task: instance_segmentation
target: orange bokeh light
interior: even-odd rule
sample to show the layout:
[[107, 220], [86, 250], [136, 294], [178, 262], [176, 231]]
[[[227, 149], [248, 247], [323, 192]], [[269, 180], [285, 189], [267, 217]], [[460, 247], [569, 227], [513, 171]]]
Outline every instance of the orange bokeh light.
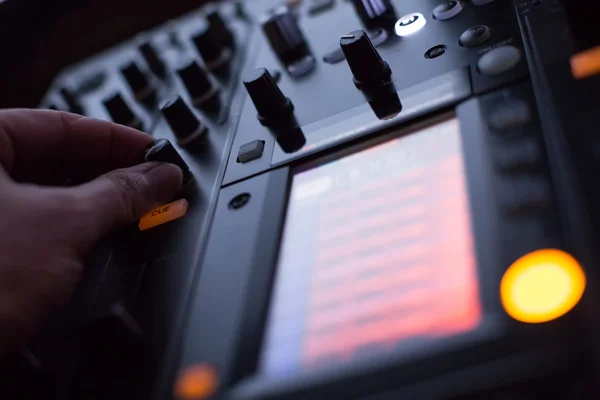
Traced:
[[201, 364], [199, 365], [194, 365], [187, 368], [181, 373], [175, 384], [174, 393], [176, 397], [181, 400], [202, 400], [207, 398], [215, 393], [218, 387], [218, 378], [214, 369], [206, 364]]
[[511, 265], [502, 278], [500, 289], [501, 300], [505, 310], [515, 320], [527, 323], [543, 323], [559, 318], [575, 307], [583, 295], [586, 284], [586, 277], [580, 264], [569, 254], [561, 250], [553, 249], [541, 249], [528, 254], [520, 258]]

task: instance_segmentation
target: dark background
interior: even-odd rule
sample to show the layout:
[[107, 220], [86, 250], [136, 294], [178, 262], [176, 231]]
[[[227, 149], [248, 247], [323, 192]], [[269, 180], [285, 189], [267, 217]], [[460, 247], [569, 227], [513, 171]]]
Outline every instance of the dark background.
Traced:
[[149, 28], [199, 7], [206, 0], [8, 0], [0, 4], [0, 108], [17, 107], [36, 107], [39, 101], [56, 75], [65, 67], [98, 52]]

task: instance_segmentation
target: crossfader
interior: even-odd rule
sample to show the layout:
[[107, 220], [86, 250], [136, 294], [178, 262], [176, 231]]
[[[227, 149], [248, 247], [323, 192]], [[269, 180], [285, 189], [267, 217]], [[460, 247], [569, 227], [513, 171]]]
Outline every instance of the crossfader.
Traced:
[[40, 105], [117, 122], [151, 133], [157, 140], [139, 159], [176, 162], [185, 172], [185, 187], [178, 198], [151, 211], [137, 224], [112, 233], [90, 254], [83, 280], [70, 305], [56, 315], [29, 346], [16, 355], [1, 388], [9, 398], [102, 399], [354, 399], [595, 398], [599, 363], [598, 284], [598, 139], [595, 133], [600, 65], [600, 34], [590, 27], [591, 6], [582, 2], [549, 0], [259, 0], [211, 3], [71, 67], [59, 75]]

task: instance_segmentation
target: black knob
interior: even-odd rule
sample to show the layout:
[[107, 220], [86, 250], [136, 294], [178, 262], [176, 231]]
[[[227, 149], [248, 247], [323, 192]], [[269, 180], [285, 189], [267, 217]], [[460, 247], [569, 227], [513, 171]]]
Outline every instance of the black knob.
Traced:
[[311, 54], [304, 36], [298, 24], [295, 16], [285, 8], [281, 8], [273, 14], [262, 24], [262, 28], [273, 50], [282, 63], [287, 66], [296, 63]]
[[371, 42], [367, 34], [361, 30], [357, 30], [341, 37], [340, 41], [340, 45], [353, 75], [355, 84], [361, 89], [363, 85], [384, 81], [389, 81], [391, 76], [391, 71], [389, 65], [382, 58]]
[[171, 163], [180, 167], [183, 173], [183, 185], [184, 187], [191, 183], [194, 179], [189, 167], [172, 144], [167, 139], [159, 139], [146, 149], [144, 156], [145, 162], [155, 161]]
[[383, 60], [364, 31], [360, 30], [343, 36], [340, 40], [340, 45], [353, 75], [353, 80], [356, 87], [362, 92], [378, 119], [387, 119], [392, 118], [398, 114], [402, 109], [402, 105], [395, 87], [391, 78], [391, 70], [387, 62]]
[[207, 23], [204, 23], [202, 27], [193, 38], [193, 42], [207, 69], [218, 75], [226, 75], [229, 71], [229, 65], [231, 58], [231, 51], [217, 36]]
[[289, 98], [284, 95], [271, 75], [265, 68], [260, 68], [247, 75], [243, 82], [246, 89], [257, 110], [259, 121], [264, 125], [271, 126], [275, 126], [286, 123], [293, 114], [293, 105]]
[[130, 107], [123, 98], [120, 93], [117, 93], [102, 102], [114, 122], [123, 125], [139, 130], [143, 130], [143, 124], [138, 116], [132, 111]]
[[218, 86], [212, 83], [207, 73], [196, 61], [192, 61], [190, 64], [181, 69], [177, 70], [178, 75], [182, 81], [191, 99], [194, 106], [210, 112], [214, 112], [218, 111], [220, 107], [219, 90]]
[[76, 96], [69, 88], [63, 87], [59, 91], [65, 102], [67, 106], [69, 112], [77, 114], [84, 115], [84, 111], [83, 107], [79, 102]]
[[390, 0], [351, 0], [357, 14], [361, 20], [366, 29], [371, 29], [380, 28], [388, 30], [392, 30], [396, 21], [398, 19]]
[[144, 42], [139, 48], [139, 50], [151, 71], [157, 76], [162, 79], [166, 79], [167, 71], [166, 66], [164, 62], [160, 57], [150, 42]]
[[218, 10], [214, 10], [205, 15], [209, 23], [209, 29], [213, 31], [213, 35], [226, 46], [232, 49], [235, 47], [235, 38], [232, 32], [228, 27], [224, 21]]
[[208, 129], [202, 122], [193, 112], [184, 101], [181, 97], [177, 96], [168, 100], [161, 108], [161, 113], [169, 125], [173, 133], [177, 140], [178, 145], [185, 147], [199, 140], [207, 133]]
[[135, 62], [131, 62], [120, 69], [121, 73], [131, 90], [136, 100], [145, 104], [153, 104], [156, 100], [156, 91], [145, 74], [140, 69]]

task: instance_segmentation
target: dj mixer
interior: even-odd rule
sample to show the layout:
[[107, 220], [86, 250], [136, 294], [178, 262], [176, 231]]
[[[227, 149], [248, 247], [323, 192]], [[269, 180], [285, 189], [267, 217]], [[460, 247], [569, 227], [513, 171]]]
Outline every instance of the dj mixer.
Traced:
[[598, 257], [600, 141], [595, 131], [600, 83], [600, 34], [590, 27], [593, 6], [553, 0], [258, 0], [212, 3], [73, 66], [58, 75], [40, 106], [112, 121], [153, 134], [157, 142], [140, 159], [174, 162], [184, 170], [186, 186], [178, 198], [149, 212], [136, 226], [124, 227], [105, 238], [89, 256], [81, 285], [66, 308], [58, 311], [31, 344], [22, 350], [3, 376], [5, 398], [90, 399], [296, 399], [547, 398], [598, 398], [596, 383], [599, 372]]

